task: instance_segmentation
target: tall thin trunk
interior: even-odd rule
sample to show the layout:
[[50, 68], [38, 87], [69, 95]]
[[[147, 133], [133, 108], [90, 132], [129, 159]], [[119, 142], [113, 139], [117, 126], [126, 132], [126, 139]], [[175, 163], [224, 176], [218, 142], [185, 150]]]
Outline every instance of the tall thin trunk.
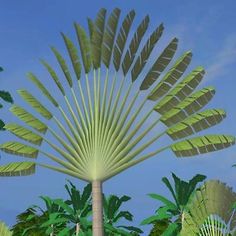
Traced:
[[102, 194], [102, 182], [97, 180], [96, 180], [92, 182], [92, 201], [93, 219], [93, 226], [92, 224], [93, 232], [93, 236], [104, 236], [103, 217], [103, 213]]
[[51, 231], [50, 236], [53, 236], [53, 224], [51, 224], [52, 232]]
[[78, 223], [76, 223], [76, 236], [80, 235], [79, 234], [80, 228], [80, 224]]

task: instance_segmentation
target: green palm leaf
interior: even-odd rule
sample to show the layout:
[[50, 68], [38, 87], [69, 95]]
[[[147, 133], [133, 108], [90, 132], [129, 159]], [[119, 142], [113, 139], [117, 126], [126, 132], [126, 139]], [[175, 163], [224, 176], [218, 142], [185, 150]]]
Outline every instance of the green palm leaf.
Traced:
[[50, 93], [45, 87], [38, 79], [33, 73], [28, 73], [28, 77], [30, 81], [31, 80], [38, 88], [52, 103], [53, 104], [57, 107], [59, 106], [55, 99], [52, 97]]
[[149, 94], [149, 99], [153, 100], [157, 100], [166, 94], [174, 85], [182, 75], [187, 68], [190, 62], [192, 57], [192, 53], [188, 51], [189, 52], [184, 53], [175, 63], [174, 65], [167, 73], [158, 84], [152, 91], [150, 95]]
[[10, 93], [6, 91], [2, 91], [1, 89], [0, 94], [0, 98], [9, 103], [13, 103], [13, 99]]
[[193, 138], [178, 142], [172, 145], [171, 146], [172, 151], [174, 152], [177, 157], [183, 157], [196, 155], [204, 153], [206, 153], [223, 149], [232, 145], [235, 144], [235, 139], [233, 136], [219, 135], [205, 135], [205, 136]]
[[121, 59], [124, 49], [126, 41], [128, 37], [129, 32], [135, 16], [135, 12], [133, 10], [128, 13], [123, 22], [117, 37], [116, 43], [114, 49], [113, 55], [114, 55], [113, 61], [116, 71], [118, 71], [120, 67]]
[[15, 105], [13, 105], [10, 109], [11, 112], [21, 120], [36, 130], [42, 133], [45, 133], [47, 130], [47, 126], [42, 122], [31, 114], [19, 106]]
[[151, 34], [149, 38], [145, 44], [138, 58], [137, 58], [135, 63], [131, 71], [132, 81], [134, 82], [137, 78], [141, 72], [147, 62], [148, 59], [156, 44], [159, 40], [162, 34], [164, 29], [163, 24], [161, 24], [161, 25], [157, 27], [155, 31]]
[[81, 75], [81, 67], [80, 60], [78, 55], [77, 50], [75, 46], [71, 40], [65, 35], [62, 32], [62, 36], [64, 40], [68, 52], [71, 60], [74, 71], [77, 78], [77, 80], [79, 80]]
[[[193, 92], [194, 90], [199, 84], [201, 82], [205, 72], [203, 68], [202, 67], [198, 67], [194, 70], [188, 75], [175, 87], [165, 96], [160, 101], [156, 106], [155, 108], [160, 114], [164, 114], [165, 113], [177, 105]], [[156, 100], [155, 96], [153, 97], [152, 95], [148, 97], [151, 100]]]
[[144, 79], [140, 87], [140, 90], [145, 90], [149, 88], [159, 77], [160, 75], [168, 65], [173, 57], [177, 48], [178, 39], [176, 38], [174, 38], [163, 51], [161, 54], [156, 60], [152, 67], [147, 74]]
[[20, 138], [21, 138], [27, 141], [37, 145], [40, 145], [43, 139], [42, 137], [28, 129], [25, 128], [17, 124], [13, 123], [8, 123], [4, 128], [9, 131], [13, 134]]
[[44, 117], [47, 119], [51, 119], [52, 117], [52, 115], [50, 111], [46, 108], [31, 94], [26, 90], [19, 90], [17, 91], [22, 98], [29, 104], [39, 113]]
[[79, 24], [75, 23], [74, 26], [76, 30], [78, 40], [80, 45], [80, 49], [82, 57], [84, 68], [86, 74], [89, 73], [89, 72], [91, 68], [91, 53], [89, 40], [85, 31]]
[[180, 121], [186, 118], [190, 115], [198, 111], [203, 107], [211, 100], [215, 93], [215, 91], [213, 87], [207, 87], [194, 93], [188, 97], [180, 103], [175, 107], [166, 113], [161, 117], [161, 121], [166, 125], [169, 126], [175, 124]]
[[73, 83], [69, 70], [64, 58], [62, 56], [55, 47], [51, 47], [51, 49], [53, 52], [63, 72], [68, 83], [71, 88], [72, 88], [73, 84]]
[[[0, 176], [4, 177], [19, 176], [24, 176], [31, 175], [35, 173], [35, 163], [31, 162], [13, 162], [5, 165], [1, 165], [0, 168]], [[1, 233], [0, 235], [2, 235]]]
[[102, 47], [102, 57], [103, 61], [107, 68], [109, 68], [111, 58], [112, 54], [115, 37], [118, 23], [120, 14], [120, 9], [116, 8], [115, 8], [108, 19], [106, 28], [105, 29]]
[[[103, 41], [105, 24], [106, 10], [103, 8], [102, 8], [97, 15], [95, 22], [93, 23], [92, 36], [91, 42], [92, 56], [94, 69], [98, 69], [100, 67], [102, 54], [102, 45]], [[91, 21], [90, 20], [90, 24], [91, 25]], [[90, 25], [90, 29], [91, 29], [91, 27]]]
[[5, 151], [3, 152], [9, 153], [15, 155], [24, 156], [22, 157], [36, 158], [38, 154], [38, 150], [36, 148], [17, 142], [7, 142], [5, 143], [0, 145], [0, 150]]
[[139, 47], [141, 41], [148, 27], [149, 21], [149, 16], [146, 16], [140, 24], [137, 29], [137, 30], [134, 35], [129, 46], [129, 48], [126, 53], [124, 59], [122, 63], [122, 67], [124, 75], [126, 75], [135, 57], [137, 51]]
[[187, 118], [173, 126], [167, 130], [167, 134], [174, 140], [180, 139], [191, 135], [195, 133], [213, 126], [221, 122], [226, 116], [226, 114], [224, 110], [220, 109], [209, 109], [211, 110], [206, 110], [202, 112], [198, 113], [195, 114]]

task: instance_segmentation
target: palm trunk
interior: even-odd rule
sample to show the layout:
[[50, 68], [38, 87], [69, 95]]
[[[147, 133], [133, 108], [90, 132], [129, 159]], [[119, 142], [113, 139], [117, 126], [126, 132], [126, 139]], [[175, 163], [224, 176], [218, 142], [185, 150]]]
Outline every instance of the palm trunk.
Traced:
[[104, 236], [103, 217], [103, 213], [102, 194], [102, 182], [98, 180], [96, 180], [92, 182], [92, 201], [93, 219], [93, 223], [92, 227], [93, 231], [93, 236]]
[[80, 235], [79, 234], [80, 228], [80, 224], [78, 223], [76, 223], [76, 236]]
[[51, 225], [52, 231], [50, 234], [50, 236], [53, 236], [53, 224]]

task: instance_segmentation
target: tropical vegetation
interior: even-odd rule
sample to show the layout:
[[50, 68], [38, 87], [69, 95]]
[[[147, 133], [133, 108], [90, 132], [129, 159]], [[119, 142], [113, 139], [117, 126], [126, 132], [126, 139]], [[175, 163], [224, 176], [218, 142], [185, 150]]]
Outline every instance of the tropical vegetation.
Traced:
[[[208, 109], [201, 111], [210, 101], [215, 93], [215, 89], [211, 87], [197, 88], [203, 78], [205, 71], [200, 65], [184, 76], [193, 55], [189, 50], [177, 59], [173, 60], [178, 44], [178, 38], [173, 38], [160, 54], [154, 60], [150, 59], [151, 55], [162, 35], [164, 28], [162, 23], [148, 35], [149, 19], [148, 15], [143, 19], [136, 29], [132, 28], [135, 12], [131, 11], [124, 17], [123, 21], [119, 23], [121, 12], [117, 7], [107, 16], [107, 10], [102, 8], [98, 13], [95, 20], [88, 18], [88, 32], [77, 23], [74, 24], [78, 41], [80, 54], [77, 47], [67, 35], [62, 34], [63, 39], [70, 59], [68, 61], [55, 47], [51, 48], [64, 76], [59, 76], [57, 71], [45, 60], [41, 61], [55, 84], [55, 89], [48, 90], [45, 81], [39, 80], [34, 73], [29, 73], [28, 77], [42, 93], [42, 96], [34, 95], [26, 89], [17, 90], [19, 94], [36, 112], [30, 112], [26, 109], [16, 104], [12, 105], [10, 112], [26, 124], [9, 123], [3, 127], [23, 141], [7, 141], [0, 145], [0, 150], [15, 155], [30, 158], [32, 161], [14, 162], [0, 167], [1, 176], [29, 175], [34, 173], [36, 165], [48, 168], [83, 180], [92, 184], [93, 236], [104, 236], [102, 187], [104, 182], [131, 167], [170, 148], [177, 157], [187, 157], [219, 150], [235, 144], [235, 139], [232, 135], [218, 134], [207, 134], [195, 137], [195, 134], [220, 123], [227, 115], [223, 109]], [[155, 146], [155, 150], [150, 152], [148, 148], [166, 134], [172, 141], [161, 147]], [[38, 155], [42, 155], [54, 161], [55, 165], [35, 161]], [[152, 132], [156, 125], [162, 123], [166, 128], [162, 133]], [[52, 148], [44, 150], [41, 146], [42, 142], [46, 143]], [[154, 112], [154, 118], [150, 125], [146, 122]], [[55, 98], [56, 93], [60, 93], [61, 99]], [[134, 34], [128, 37], [133, 30]], [[71, 66], [74, 72], [69, 71]], [[54, 107], [49, 109], [50, 104]]]

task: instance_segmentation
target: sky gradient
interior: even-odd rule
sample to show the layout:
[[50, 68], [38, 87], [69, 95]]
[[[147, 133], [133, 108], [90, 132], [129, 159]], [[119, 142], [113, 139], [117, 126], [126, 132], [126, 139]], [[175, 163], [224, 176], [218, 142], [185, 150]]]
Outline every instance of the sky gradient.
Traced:
[[[122, 11], [122, 17], [133, 8], [136, 12], [135, 25], [148, 13], [150, 17], [150, 27], [149, 32], [163, 21], [165, 30], [159, 45], [155, 52], [159, 52], [173, 37], [179, 38], [179, 47], [175, 59], [188, 49], [193, 51], [193, 59], [189, 67], [189, 71], [200, 65], [206, 69], [206, 75], [200, 87], [213, 85], [216, 89], [216, 95], [207, 107], [222, 108], [227, 111], [227, 118], [220, 124], [206, 131], [206, 133], [213, 134], [222, 133], [236, 135], [235, 121], [236, 117], [235, 103], [236, 99], [236, 84], [235, 79], [236, 57], [236, 33], [235, 29], [236, 15], [236, 2], [232, 0], [223, 1], [171, 0], [127, 1], [129, 0], [111, 1], [49, 0], [28, 0], [18, 1], [14, 0], [1, 2], [0, 15], [0, 66], [5, 69], [0, 75], [1, 88], [11, 92], [17, 104], [24, 105], [15, 91], [22, 88], [26, 88], [30, 91], [36, 91], [35, 87], [26, 79], [26, 73], [30, 71], [35, 73], [47, 83], [45, 71], [38, 59], [43, 58], [54, 65], [55, 61], [49, 47], [52, 45], [65, 52], [60, 32], [66, 33], [75, 41], [75, 35], [73, 25], [74, 20], [87, 28], [87, 17], [95, 18], [96, 14], [101, 7], [105, 7], [109, 11], [118, 6]], [[150, 198], [145, 194], [156, 193], [171, 197], [160, 179], [165, 176], [170, 177], [172, 172], [183, 179], [188, 180], [198, 173], [207, 175], [208, 179], [218, 179], [232, 187], [236, 192], [236, 168], [231, 167], [236, 161], [236, 146], [221, 151], [190, 158], [181, 158], [177, 159], [171, 151], [167, 151], [140, 164], [118, 175], [104, 184], [104, 194], [128, 195], [133, 199], [125, 205], [123, 209], [129, 209], [134, 215], [134, 225], [138, 225], [141, 220], [153, 214], [159, 204]], [[85, 186], [83, 182], [46, 169], [38, 168], [36, 174], [28, 177], [1, 178], [0, 219], [11, 225], [15, 223], [15, 216], [26, 209], [30, 204], [42, 204], [37, 196], [46, 195], [53, 197], [66, 197], [64, 186], [66, 178], [70, 179], [81, 189]], [[1, 117], [8, 122], [16, 120], [8, 111], [9, 106], [7, 105], [1, 111]], [[1, 153], [1, 164], [7, 163], [11, 161], [22, 160], [22, 158]], [[10, 136], [5, 132], [0, 134], [0, 143], [8, 141]], [[151, 227], [143, 227], [146, 236]]]

